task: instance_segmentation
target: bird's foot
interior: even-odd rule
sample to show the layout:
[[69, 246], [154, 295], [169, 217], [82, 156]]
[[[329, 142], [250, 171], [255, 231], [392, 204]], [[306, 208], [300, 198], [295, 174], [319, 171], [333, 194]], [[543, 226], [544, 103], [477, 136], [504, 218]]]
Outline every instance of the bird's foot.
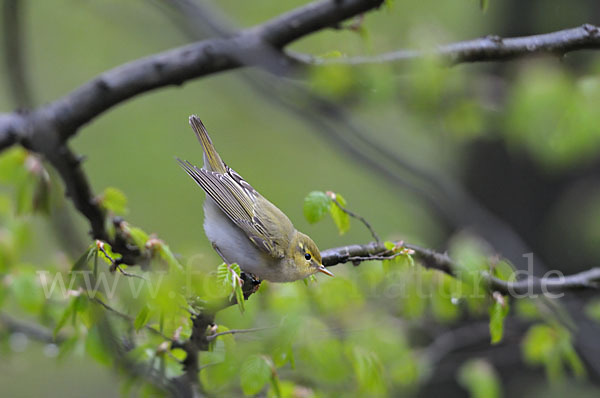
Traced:
[[261, 283], [260, 279], [254, 275], [250, 273], [242, 272], [240, 276], [243, 282], [242, 290], [246, 299], [252, 294], [256, 292], [259, 288]]

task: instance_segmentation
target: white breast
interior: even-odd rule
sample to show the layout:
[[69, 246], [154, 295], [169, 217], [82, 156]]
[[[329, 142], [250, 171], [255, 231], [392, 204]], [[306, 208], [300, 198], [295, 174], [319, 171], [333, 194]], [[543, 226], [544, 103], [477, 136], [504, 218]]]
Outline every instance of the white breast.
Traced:
[[254, 274], [260, 278], [265, 272], [264, 268], [269, 266], [267, 263], [269, 259], [265, 257], [253, 243], [248, 238], [243, 231], [239, 228], [223, 213], [215, 202], [211, 199], [207, 198], [204, 205], [205, 220], [204, 221], [204, 227], [207, 238], [216, 246], [229, 264], [236, 263], [245, 271]]

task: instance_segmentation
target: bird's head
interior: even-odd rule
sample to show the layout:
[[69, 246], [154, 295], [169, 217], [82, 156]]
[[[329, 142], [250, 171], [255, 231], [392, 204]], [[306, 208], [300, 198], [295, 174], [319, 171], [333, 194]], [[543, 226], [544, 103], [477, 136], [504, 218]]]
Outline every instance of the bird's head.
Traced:
[[335, 276], [322, 265], [322, 260], [320, 252], [317, 246], [311, 238], [304, 234], [297, 231], [295, 240], [294, 238], [291, 246], [293, 261], [298, 273], [303, 277], [307, 277], [316, 273], [321, 272], [330, 276]]

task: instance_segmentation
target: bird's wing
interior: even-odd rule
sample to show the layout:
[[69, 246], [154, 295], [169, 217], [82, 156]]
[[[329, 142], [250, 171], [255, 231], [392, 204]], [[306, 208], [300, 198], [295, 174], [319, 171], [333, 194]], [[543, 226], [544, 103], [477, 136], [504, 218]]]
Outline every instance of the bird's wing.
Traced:
[[[265, 201], [256, 190], [232, 169], [226, 166], [227, 172], [223, 174], [213, 171], [198, 168], [189, 163], [177, 159], [186, 172], [201, 186], [206, 193], [237, 226], [244, 231], [250, 240], [262, 251], [276, 258], [283, 258], [290, 238], [284, 235], [286, 231], [290, 231], [291, 221], [273, 205], [267, 209], [263, 206], [256, 206], [256, 201], [260, 198]], [[280, 225], [288, 222], [290, 225]]]

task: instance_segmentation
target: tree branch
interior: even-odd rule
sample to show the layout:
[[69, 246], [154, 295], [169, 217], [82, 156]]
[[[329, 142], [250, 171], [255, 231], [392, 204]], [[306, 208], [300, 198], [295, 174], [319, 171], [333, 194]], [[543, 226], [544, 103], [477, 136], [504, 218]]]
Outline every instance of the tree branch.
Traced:
[[290, 57], [301, 63], [313, 65], [340, 64], [354, 65], [409, 62], [430, 57], [436, 58], [442, 62], [451, 65], [462, 63], [476, 62], [505, 61], [520, 57], [543, 54], [562, 56], [570, 52], [587, 49], [600, 49], [600, 28], [590, 24], [585, 24], [579, 27], [543, 34], [511, 38], [502, 38], [493, 34], [482, 38], [443, 45], [431, 50], [402, 50], [380, 54], [375, 56], [363, 56], [323, 59], [304, 54], [288, 53]]
[[[582, 272], [566, 276], [557, 271], [550, 271], [546, 275], [553, 274], [558, 276], [546, 276], [539, 278], [530, 275], [524, 279], [511, 282], [502, 280], [482, 272], [482, 277], [489, 287], [490, 292], [495, 291], [515, 297], [530, 295], [563, 293], [568, 291], [584, 289], [600, 289], [600, 268], [593, 268]], [[357, 265], [356, 259], [360, 257], [360, 261], [377, 260], [384, 258], [390, 258], [396, 254], [389, 250], [381, 243], [372, 242], [364, 245], [354, 245], [328, 249], [322, 252], [322, 264], [328, 267], [352, 261]], [[445, 253], [441, 253], [414, 245], [397, 242], [398, 245], [414, 252], [413, 257], [426, 268], [438, 270], [455, 277], [460, 273], [461, 267]]]
[[[0, 115], [0, 151], [19, 142], [29, 149], [44, 155], [58, 171], [65, 183], [67, 192], [77, 208], [90, 222], [92, 236], [97, 239], [107, 240], [104, 213], [96, 202], [86, 178], [80, 166], [80, 159], [68, 149], [66, 141], [77, 133], [79, 128], [110, 108], [134, 96], [157, 88], [175, 84], [179, 85], [188, 80], [237, 67], [259, 63], [263, 65], [259, 55], [272, 46], [281, 47], [300, 37], [336, 24], [353, 15], [378, 7], [384, 0], [346, 0], [342, 2], [323, 0], [299, 8], [267, 22], [226, 38], [209, 39], [134, 61], [105, 72], [67, 95], [26, 115], [16, 113]], [[125, 245], [115, 247], [115, 242], [110, 242], [115, 250], [123, 255], [122, 263], [135, 264], [136, 253], [130, 252]]]
[[59, 334], [55, 338], [52, 331], [41, 325], [16, 319], [9, 315], [4, 313], [0, 313], [0, 326], [12, 333], [22, 333], [34, 340], [49, 344], [51, 343], [60, 344], [65, 338]]
[[257, 26], [243, 31], [229, 38], [217, 39], [210, 39], [164, 52], [134, 61], [105, 72], [62, 98], [41, 109], [44, 117], [56, 127], [63, 141], [75, 134], [77, 129], [108, 109], [138, 94], [169, 85], [180, 85], [188, 80], [242, 66], [239, 58], [260, 50], [266, 44], [280, 48], [301, 37], [331, 26], [357, 14], [378, 7], [384, 0], [349, 0], [341, 1], [321, 0], [302, 7]]
[[210, 342], [220, 336], [232, 334], [249, 333], [260, 331], [272, 328], [273, 327], [259, 327], [261, 328], [239, 329], [233, 329], [221, 332], [216, 333], [211, 335], [208, 335], [206, 339]]
[[5, 0], [3, 7], [3, 28], [4, 50], [4, 57], [7, 74], [7, 83], [11, 91], [12, 96], [19, 108], [26, 108], [32, 106], [32, 99], [31, 92], [26, 73], [27, 71], [24, 52], [25, 47], [23, 37], [23, 12], [22, 8], [23, 4], [20, 0]]

